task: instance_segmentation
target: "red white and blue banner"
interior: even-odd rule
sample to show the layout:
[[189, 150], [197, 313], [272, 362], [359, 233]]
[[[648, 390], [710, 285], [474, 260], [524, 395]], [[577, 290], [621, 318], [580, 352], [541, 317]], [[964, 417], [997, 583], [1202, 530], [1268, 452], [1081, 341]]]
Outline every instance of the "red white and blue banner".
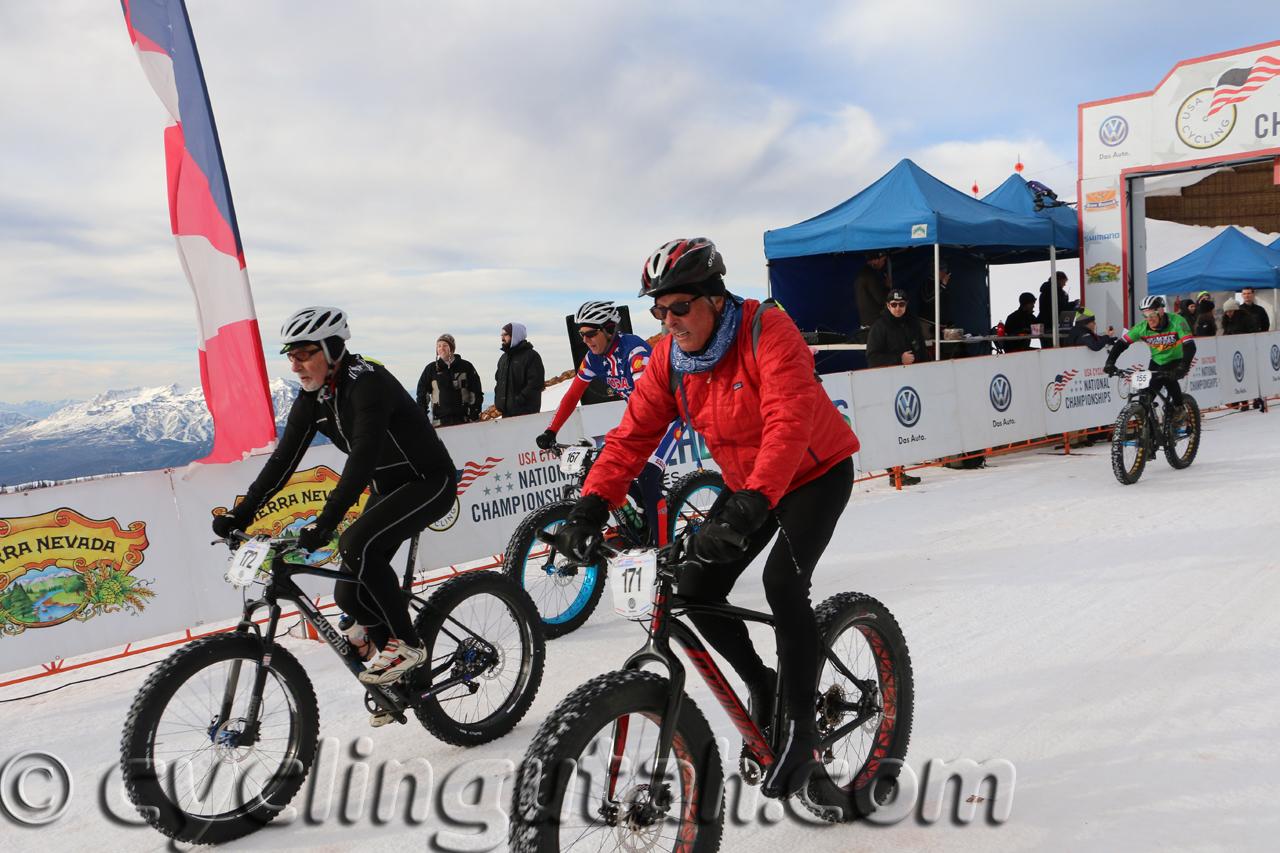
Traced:
[[225, 463], [274, 446], [276, 435], [268, 377], [239, 233], [212, 110], [184, 0], [121, 0], [130, 37], [148, 79], [171, 118], [164, 134], [170, 216], [179, 257], [196, 300], [201, 376], [206, 403], [213, 417], [215, 432], [214, 450], [202, 463]]

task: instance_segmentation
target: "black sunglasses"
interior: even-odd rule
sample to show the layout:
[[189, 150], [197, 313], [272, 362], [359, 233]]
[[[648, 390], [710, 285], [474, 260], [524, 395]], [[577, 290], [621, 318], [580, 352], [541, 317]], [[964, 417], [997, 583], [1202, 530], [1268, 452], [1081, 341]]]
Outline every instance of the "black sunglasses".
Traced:
[[891, 301], [886, 304], [891, 307], [906, 307], [908, 303], [904, 301]]
[[599, 329], [587, 329], [579, 331], [580, 336], [585, 340], [593, 338], [603, 331]]
[[292, 350], [286, 353], [287, 358], [294, 363], [300, 363], [308, 361], [317, 353], [321, 351], [319, 347], [308, 350]]
[[650, 309], [651, 315], [660, 321], [664, 321], [669, 311], [677, 316], [685, 316], [689, 314], [692, 304], [702, 297], [695, 297], [694, 299], [683, 302], [674, 303], [668, 306], [655, 306]]

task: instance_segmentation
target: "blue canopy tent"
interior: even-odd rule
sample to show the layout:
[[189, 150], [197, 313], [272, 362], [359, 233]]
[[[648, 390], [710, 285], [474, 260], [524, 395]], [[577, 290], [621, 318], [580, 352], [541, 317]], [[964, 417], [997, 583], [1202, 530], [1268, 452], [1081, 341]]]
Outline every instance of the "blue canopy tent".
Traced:
[[1280, 251], [1280, 238], [1268, 244], [1268, 248], [1275, 250]]
[[[1057, 248], [1056, 255], [1058, 259], [1078, 257], [1080, 247], [1078, 216], [1076, 209], [1066, 205], [1044, 206], [1039, 212], [1035, 208], [1036, 193], [1020, 175], [1015, 173], [996, 189], [982, 198], [983, 202], [1014, 213], [1048, 219], [1053, 224], [1054, 232], [1053, 245]], [[1020, 252], [1016, 262], [1048, 259], [1047, 247], [1042, 257], [1032, 257], [1032, 252]], [[1044, 199], [1051, 204], [1052, 200]]]
[[[1033, 253], [1053, 255], [1057, 250], [1078, 251], [1078, 239], [1059, 232], [1052, 217], [1019, 214], [975, 199], [937, 179], [906, 158], [875, 183], [833, 209], [788, 228], [767, 231], [764, 236], [771, 291], [802, 329], [834, 331], [848, 337], [875, 318], [860, 319], [851, 291], [852, 283], [869, 250], [890, 249], [895, 285], [907, 290], [917, 306], [921, 281], [932, 269], [936, 285], [938, 265], [945, 255], [951, 272], [950, 297], [953, 320], [968, 331], [987, 331], [990, 321], [986, 265], [1039, 259]], [[860, 358], [827, 359], [822, 366], [823, 371], [850, 369], [866, 363]], [[935, 324], [935, 340], [942, 334]]]
[[1151, 295], [1168, 295], [1206, 291], [1237, 291], [1248, 284], [1256, 288], [1280, 288], [1280, 252], [1275, 247], [1280, 240], [1268, 247], [1252, 239], [1233, 226], [1227, 229], [1200, 248], [1149, 273], [1147, 279], [1147, 292]]

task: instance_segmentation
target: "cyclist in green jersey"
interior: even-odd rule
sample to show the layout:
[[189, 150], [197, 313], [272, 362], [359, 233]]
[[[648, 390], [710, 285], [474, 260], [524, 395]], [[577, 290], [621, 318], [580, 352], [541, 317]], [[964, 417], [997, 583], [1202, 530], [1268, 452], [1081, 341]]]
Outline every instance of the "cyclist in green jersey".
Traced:
[[1117, 373], [1116, 360], [1131, 344], [1140, 340], [1149, 346], [1152, 356], [1149, 368], [1153, 373], [1151, 388], [1158, 390], [1161, 385], [1167, 388], [1174, 411], [1175, 421], [1181, 419], [1183, 412], [1183, 394], [1178, 382], [1188, 374], [1196, 352], [1196, 347], [1191, 330], [1185, 319], [1178, 314], [1166, 314], [1164, 298], [1158, 296], [1147, 296], [1140, 305], [1144, 320], [1127, 332], [1113, 344], [1104, 370], [1111, 376]]

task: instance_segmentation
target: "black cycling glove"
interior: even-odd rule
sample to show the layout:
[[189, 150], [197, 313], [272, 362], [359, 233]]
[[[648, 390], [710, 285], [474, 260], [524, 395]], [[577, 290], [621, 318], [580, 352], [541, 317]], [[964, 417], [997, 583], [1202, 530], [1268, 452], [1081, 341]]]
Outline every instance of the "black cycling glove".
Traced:
[[686, 552], [692, 558], [704, 563], [728, 563], [740, 558], [746, 553], [751, 537], [767, 519], [770, 508], [769, 500], [762, 494], [753, 490], [739, 490], [732, 495], [715, 517], [698, 528], [686, 543]]
[[301, 530], [298, 539], [298, 546], [302, 551], [313, 552], [325, 547], [332, 541], [334, 531], [321, 528], [317, 523], [305, 525]]
[[212, 530], [219, 539], [229, 539], [233, 531], [244, 531], [252, 521], [252, 513], [246, 512], [245, 503], [241, 504], [224, 514], [215, 516], [212, 521]]
[[555, 446], [557, 434], [554, 430], [548, 429], [535, 438], [535, 442], [538, 447], [543, 450], [550, 450]]
[[596, 544], [602, 540], [602, 530], [608, 522], [609, 508], [604, 498], [596, 494], [589, 494], [580, 499], [571, 510], [565, 523], [555, 535], [557, 549], [575, 562], [590, 563]]

